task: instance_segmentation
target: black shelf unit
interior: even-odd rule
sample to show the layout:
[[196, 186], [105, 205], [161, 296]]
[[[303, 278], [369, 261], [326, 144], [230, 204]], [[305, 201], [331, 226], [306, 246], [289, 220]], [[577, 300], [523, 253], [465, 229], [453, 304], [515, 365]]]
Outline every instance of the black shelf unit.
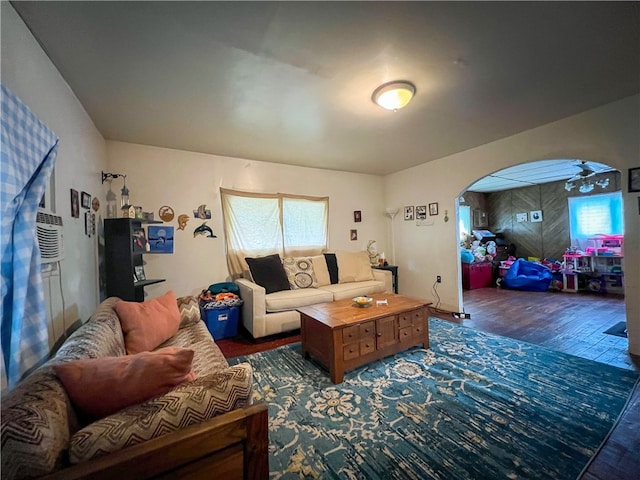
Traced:
[[161, 221], [149, 221], [141, 219], [122, 218], [104, 219], [106, 283], [106, 292], [108, 297], [115, 296], [127, 301], [135, 301], [140, 302], [144, 301], [144, 287], [165, 281], [165, 279], [149, 279], [134, 281], [135, 266], [143, 266], [143, 255], [151, 253], [145, 250], [134, 247], [134, 236], [136, 231], [141, 228], [143, 224], [161, 224]]

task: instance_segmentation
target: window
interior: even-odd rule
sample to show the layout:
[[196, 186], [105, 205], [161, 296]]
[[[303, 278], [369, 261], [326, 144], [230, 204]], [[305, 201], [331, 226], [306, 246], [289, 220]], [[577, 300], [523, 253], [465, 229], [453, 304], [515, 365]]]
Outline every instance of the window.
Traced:
[[616, 235], [623, 234], [623, 213], [621, 192], [587, 196], [573, 197], [568, 198], [571, 244], [583, 250], [587, 247], [587, 239], [599, 234], [610, 235]]
[[241, 192], [221, 188], [221, 195], [227, 253], [227, 261], [230, 273], [235, 278], [248, 268], [243, 258], [261, 256], [277, 253], [282, 257], [289, 256], [317, 255], [327, 248], [328, 228], [328, 197], [312, 197], [282, 194], [268, 194]]
[[459, 208], [459, 222], [460, 242], [466, 242], [469, 235], [471, 235], [471, 210], [470, 206], [466, 205], [460, 205]]

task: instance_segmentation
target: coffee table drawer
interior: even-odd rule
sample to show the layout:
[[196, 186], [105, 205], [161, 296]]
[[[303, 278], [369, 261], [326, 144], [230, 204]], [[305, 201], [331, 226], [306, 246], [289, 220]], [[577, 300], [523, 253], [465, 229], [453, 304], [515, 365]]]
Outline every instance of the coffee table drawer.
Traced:
[[360, 340], [366, 338], [373, 338], [375, 335], [375, 322], [371, 321], [368, 321], [363, 323], [346, 327], [342, 331], [342, 340], [344, 345], [349, 344]]
[[359, 344], [357, 343], [352, 343], [343, 347], [343, 359], [346, 360], [350, 360], [359, 357], [360, 353], [359, 352]]
[[362, 340], [358, 343], [352, 343], [343, 347], [343, 360], [350, 360], [370, 353], [375, 351], [376, 342], [374, 337]]
[[402, 328], [421, 323], [424, 319], [426, 315], [426, 310], [423, 308], [403, 313], [399, 315], [399, 328]]

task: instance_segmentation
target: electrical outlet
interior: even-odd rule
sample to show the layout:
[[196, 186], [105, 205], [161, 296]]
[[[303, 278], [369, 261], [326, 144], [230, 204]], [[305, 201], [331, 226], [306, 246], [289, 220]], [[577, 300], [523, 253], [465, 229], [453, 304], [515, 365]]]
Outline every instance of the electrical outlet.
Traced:
[[452, 314], [453, 318], [458, 319], [470, 319], [471, 317], [472, 316], [468, 313], [462, 312], [452, 312]]
[[441, 283], [442, 281], [442, 279], [440, 275], [437, 275], [436, 280], [437, 283]]

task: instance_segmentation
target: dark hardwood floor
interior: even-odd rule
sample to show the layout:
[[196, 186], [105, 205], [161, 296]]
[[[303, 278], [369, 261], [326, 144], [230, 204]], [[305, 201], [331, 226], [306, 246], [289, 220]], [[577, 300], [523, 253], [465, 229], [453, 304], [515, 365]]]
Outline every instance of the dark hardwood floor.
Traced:
[[463, 325], [504, 336], [547, 347], [551, 349], [612, 365], [633, 370], [640, 371], [640, 359], [631, 357], [628, 351], [628, 343], [626, 338], [602, 333], [625, 319], [624, 297], [618, 296], [583, 293], [545, 292], [530, 292], [493, 288], [484, 288], [463, 291], [465, 311], [471, 314], [471, 319], [463, 321]]
[[[432, 316], [438, 317], [480, 330], [544, 346], [548, 348], [622, 368], [640, 371], [640, 358], [633, 357], [627, 352], [627, 338], [602, 333], [607, 329], [625, 320], [625, 307], [623, 297], [592, 294], [554, 292], [544, 293], [485, 288], [464, 291], [464, 309], [472, 318], [462, 321], [454, 320], [449, 314], [439, 313], [432, 309]], [[640, 387], [636, 389], [618, 424], [581, 479], [586, 480], [637, 480], [640, 476]], [[271, 349], [301, 340], [299, 330], [290, 333], [252, 341], [247, 333], [241, 331], [236, 338], [216, 341], [224, 355], [229, 358]]]

